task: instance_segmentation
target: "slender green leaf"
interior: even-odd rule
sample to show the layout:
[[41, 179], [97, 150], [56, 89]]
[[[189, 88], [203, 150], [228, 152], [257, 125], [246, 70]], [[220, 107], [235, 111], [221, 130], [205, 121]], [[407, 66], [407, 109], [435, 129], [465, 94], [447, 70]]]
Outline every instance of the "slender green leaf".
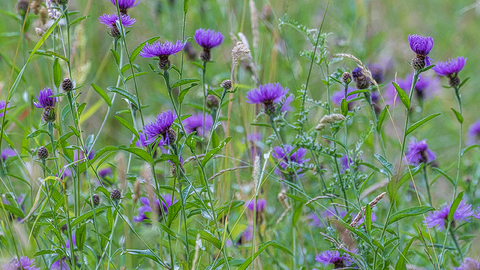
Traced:
[[266, 249], [270, 246], [271, 246], [276, 242], [272, 241], [268, 241], [268, 242], [263, 243], [258, 247], [258, 251], [256, 251], [253, 255], [246, 259], [244, 263], [237, 269], [239, 270], [246, 270], [250, 265], [256, 257], [257, 257]]
[[54, 83], [57, 88], [60, 86], [61, 80], [61, 68], [59, 62], [59, 58], [55, 58], [54, 60], [53, 71], [54, 79]]
[[407, 254], [409, 249], [416, 237], [412, 237], [414, 238], [411, 238], [403, 250], [402, 253], [399, 257], [395, 267], [395, 270], [406, 270], [406, 266], [405, 259], [407, 258]]
[[77, 229], [75, 233], [76, 245], [79, 250], [83, 250], [83, 249], [86, 239], [87, 232], [86, 231], [86, 224], [84, 224], [78, 228]]
[[103, 91], [104, 90], [94, 84], [91, 84], [91, 85], [96, 92], [102, 97], [109, 107], [113, 106], [112, 105], [111, 101], [107, 94]]
[[120, 150], [124, 150], [136, 155], [145, 161], [150, 164], [153, 164], [153, 159], [150, 154], [146, 151], [142, 149], [133, 147], [131, 148], [120, 146], [119, 148]]
[[136, 79], [136, 77], [148, 74], [148, 72], [138, 72], [140, 73], [130, 74], [125, 80], [125, 82], [127, 82], [132, 79], [133, 79], [134, 75]]
[[139, 104], [137, 97], [119, 88], [115, 87], [108, 87], [107, 90], [117, 93], [123, 96], [131, 102], [138, 108], [140, 107]]
[[394, 87], [397, 92], [399, 97], [402, 102], [407, 109], [410, 109], [411, 104], [408, 96], [403, 89], [399, 87], [397, 83], [393, 82], [392, 83]]
[[231, 137], [229, 137], [227, 138], [221, 142], [219, 146], [211, 150], [203, 157], [202, 162], [201, 161], [202, 166], [205, 166], [211, 158], [225, 146], [231, 139]]
[[118, 67], [119, 64], [120, 66], [120, 57], [118, 53], [119, 52], [114, 51], [116, 50], [111, 49], [110, 50], [112, 53], [114, 57], [115, 61]]
[[190, 78], [183, 78], [185, 79], [181, 79], [172, 84], [171, 88], [173, 89], [173, 88], [181, 86], [187, 84], [194, 83], [200, 80], [196, 79]]
[[462, 81], [458, 87], [459, 89], [471, 78], [469, 77], [468, 77]]
[[423, 214], [435, 210], [433, 207], [427, 206], [415, 206], [402, 210], [398, 211], [390, 216], [389, 221], [388, 219], [387, 225], [389, 225], [400, 220], [405, 218]]
[[90, 16], [91, 15], [88, 15], [84, 16], [77, 18], [70, 23], [69, 25], [70, 27], [79, 22], [82, 21]]
[[445, 172], [437, 167], [433, 167], [433, 171], [434, 170], [441, 174], [455, 187], [456, 185], [456, 181]]
[[49, 132], [45, 130], [37, 130], [29, 134], [26, 138], [27, 139], [33, 138], [39, 136], [41, 134], [49, 134]]
[[480, 145], [478, 144], [474, 145], [471, 145], [467, 147], [462, 150], [460, 155], [462, 156], [467, 152], [475, 148], [480, 148]]
[[378, 118], [377, 123], [376, 129], [379, 134], [381, 131], [382, 126], [384, 121], [386, 117], [387, 112], [389, 109], [389, 105], [386, 105], [384, 109], [381, 112]]
[[372, 216], [371, 218], [372, 213], [371, 206], [368, 204], [367, 204], [365, 209], [365, 213], [366, 223], [365, 221], [366, 226], [366, 230], [369, 234], [371, 232], [372, 226]]
[[453, 202], [450, 208], [449, 214], [448, 215], [448, 219], [449, 221], [453, 221], [454, 215], [461, 201], [462, 201], [464, 192], [463, 191], [459, 193], [456, 198]]
[[167, 269], [171, 267], [167, 267], [167, 265], [158, 258], [152, 251], [148, 250], [140, 250], [128, 249], [124, 252], [135, 256], [136, 256], [149, 258], [162, 266]]
[[189, 0], [184, 0], [184, 13], [186, 14], [188, 12]]
[[452, 107], [451, 109], [454, 113], [458, 121], [458, 122], [462, 124], [464, 120], [463, 116], [461, 116], [463, 115], [454, 109]]
[[344, 99], [346, 98], [342, 99], [341, 104], [341, 110], [343, 115], [346, 116], [347, 116], [348, 112], [348, 105], [346, 99]]
[[153, 37], [139, 44], [132, 52], [130, 57], [130, 61], [133, 63], [147, 42], [151, 44], [152, 43], [160, 38], [161, 37]]
[[406, 135], [410, 134], [411, 133], [425, 123], [430, 120], [442, 114], [440, 113], [435, 113], [437, 114], [433, 114], [426, 117], [411, 125], [408, 129], [406, 133]]
[[394, 176], [396, 173], [395, 167], [382, 156], [379, 154], [374, 154], [375, 157], [383, 166], [390, 174], [392, 176]]
[[192, 84], [188, 87], [183, 89], [182, 90], [179, 94], [178, 99], [179, 104], [182, 104], [185, 97], [189, 90], [193, 88], [193, 87], [199, 85], [194, 83]]
[[114, 116], [120, 123], [128, 129], [134, 134], [135, 134], [136, 137], [139, 138], [139, 134], [138, 133], [132, 125], [131, 126], [129, 122], [124, 119], [118, 116]]

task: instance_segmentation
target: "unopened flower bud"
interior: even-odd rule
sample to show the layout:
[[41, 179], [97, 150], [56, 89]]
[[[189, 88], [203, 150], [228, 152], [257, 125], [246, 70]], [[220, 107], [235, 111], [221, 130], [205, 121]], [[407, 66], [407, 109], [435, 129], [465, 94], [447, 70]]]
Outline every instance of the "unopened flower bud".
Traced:
[[27, 0], [19, 0], [17, 3], [17, 11], [19, 15], [24, 16], [26, 15], [29, 7], [29, 1]]
[[459, 86], [461, 81], [460, 80], [458, 77], [459, 76], [451, 76], [453, 77], [449, 77], [449, 85], [454, 88], [458, 87]]
[[100, 203], [100, 198], [98, 194], [93, 194], [92, 197], [92, 202], [94, 206], [98, 206]]
[[420, 70], [424, 68], [425, 68], [425, 59], [426, 57], [422, 55], [417, 54], [416, 58], [412, 60], [412, 67], [416, 70]]
[[217, 109], [219, 106], [219, 102], [218, 98], [214, 95], [208, 95], [206, 99], [206, 104], [207, 108], [212, 109]]
[[221, 87], [226, 88], [224, 89], [228, 90], [232, 88], [232, 81], [230, 80], [225, 80], [221, 83]]
[[352, 81], [352, 75], [348, 72], [344, 72], [341, 79], [343, 83], [348, 84]]
[[70, 78], [65, 78], [62, 83], [61, 85], [63, 90], [66, 92], [69, 92], [73, 90], [73, 83]]
[[45, 148], [47, 147], [42, 146], [38, 149], [37, 153], [37, 157], [42, 160], [44, 160], [48, 158], [49, 153], [47, 149]]
[[117, 201], [121, 199], [121, 192], [117, 189], [113, 189], [110, 195], [110, 198], [113, 200]]
[[45, 107], [42, 118], [46, 122], [51, 122], [55, 121], [56, 116], [55, 113], [54, 107]]
[[200, 54], [200, 58], [199, 56], [200, 60], [201, 60], [205, 62], [209, 62], [211, 59], [211, 53], [210, 49], [204, 48], [202, 52]]

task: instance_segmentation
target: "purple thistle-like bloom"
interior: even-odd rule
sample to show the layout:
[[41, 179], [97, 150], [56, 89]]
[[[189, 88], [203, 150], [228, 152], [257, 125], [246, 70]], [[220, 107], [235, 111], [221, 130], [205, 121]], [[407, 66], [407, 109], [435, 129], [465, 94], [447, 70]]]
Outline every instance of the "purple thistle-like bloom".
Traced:
[[15, 156], [16, 154], [15, 150], [14, 150], [10, 148], [6, 148], [1, 151], [2, 160], [5, 161], [8, 157]]
[[344, 156], [340, 158], [340, 163], [342, 167], [340, 169], [341, 173], [343, 173], [348, 169], [350, 168], [350, 164], [352, 164], [352, 159], [347, 157], [345, 154]]
[[50, 269], [53, 270], [68, 270], [70, 269], [68, 264], [66, 260], [68, 258], [64, 257], [60, 260], [55, 261], [53, 264], [52, 264]]
[[150, 144], [154, 142], [161, 136], [163, 136], [163, 141], [159, 143], [161, 144], [165, 143], [168, 138], [167, 132], [170, 130], [172, 125], [176, 118], [174, 114], [170, 109], [160, 114], [158, 114], [155, 122], [152, 122], [144, 126], [143, 132], [144, 132], [147, 138], [147, 144]]
[[169, 41], [162, 43], [158, 41], [151, 43], [146, 43], [145, 45], [142, 49], [140, 53], [141, 56], [145, 58], [155, 57], [168, 56], [173, 54], [173, 55], [181, 51], [185, 45], [182, 41], [178, 40], [175, 44]]
[[[332, 96], [331, 101], [338, 106], [341, 106], [341, 103], [344, 97], [345, 97], [345, 92], [343, 88], [342, 90], [336, 91], [332, 94]], [[346, 98], [347, 101], [349, 101], [357, 97], [358, 95], [358, 94], [356, 95], [351, 95]], [[347, 90], [347, 94], [351, 92], [356, 90], [355, 88], [351, 87], [350, 86]], [[350, 102], [349, 104], [351, 104]]]
[[[257, 199], [257, 204], [256, 209], [257, 212], [261, 212], [265, 210], [267, 203], [265, 199]], [[252, 211], [254, 211], [255, 209], [255, 200], [250, 200], [247, 204], [247, 208]]]
[[471, 258], [465, 258], [461, 266], [454, 269], [457, 270], [479, 270], [480, 268], [480, 261], [475, 260]]
[[463, 57], [458, 57], [455, 59], [451, 58], [447, 61], [443, 62], [438, 62], [434, 68], [433, 66], [433, 70], [440, 76], [442, 76], [455, 77], [462, 70], [466, 63], [467, 59]]
[[475, 218], [480, 219], [480, 207], [478, 207], [477, 212], [475, 215], [473, 215]]
[[[450, 204], [444, 206], [439, 210], [432, 213], [426, 218], [426, 224], [429, 228], [436, 227], [441, 231], [447, 227], [448, 217], [451, 207], [452, 203], [448, 203]], [[455, 223], [459, 221], [463, 221], [467, 222], [470, 221], [470, 218], [474, 213], [472, 209], [472, 205], [467, 204], [463, 199], [459, 204], [453, 216], [452, 226], [455, 227]]]
[[249, 225], [247, 227], [240, 237], [238, 244], [242, 244], [253, 240], [253, 227]]
[[57, 98], [55, 97], [50, 97], [54, 95], [53, 91], [48, 87], [45, 88], [40, 91], [38, 96], [36, 96], [38, 102], [33, 101], [34, 106], [38, 108], [54, 107], [57, 101]]
[[[280, 165], [284, 171], [286, 169], [289, 162], [290, 161], [296, 165], [300, 165], [304, 163], [309, 161], [311, 159], [305, 159], [305, 156], [307, 152], [307, 149], [303, 148], [298, 148], [293, 154], [292, 151], [296, 148], [290, 145], [285, 145], [284, 148], [277, 146], [274, 149], [272, 156], [275, 158], [284, 160], [280, 163]], [[283, 149], [285, 149], [286, 153], [285, 153]], [[290, 155], [289, 157], [286, 155]]]
[[470, 144], [474, 144], [480, 142], [480, 119], [477, 120], [477, 121], [470, 126], [467, 133], [469, 137], [468, 142]]
[[283, 104], [281, 108], [280, 109], [281, 112], [288, 111], [293, 111], [293, 107], [291, 105], [295, 97], [292, 95], [289, 96], [284, 99], [284, 100], [282, 99]]
[[[3, 113], [5, 109], [6, 102], [2, 100], [0, 100], [0, 117], [3, 117], [4, 113]], [[8, 108], [10, 107], [10, 104], [7, 105], [7, 111], [5, 112], [8, 112]]]
[[112, 4], [116, 5], [117, 1], [118, 3], [118, 5], [121, 12], [125, 14], [127, 10], [128, 9], [136, 6], [141, 2], [138, 0], [110, 0]]
[[113, 173], [111, 168], [107, 167], [107, 168], [102, 169], [98, 171], [98, 175], [102, 178], [111, 177], [113, 176]]
[[274, 105], [275, 103], [279, 103], [285, 96], [289, 89], [284, 87], [279, 83], [269, 83], [267, 84], [261, 85], [257, 88], [255, 88], [247, 92], [247, 102], [253, 104], [257, 104], [262, 103], [265, 105], [266, 113], [269, 114], [273, 114], [276, 108]]
[[[85, 152], [89, 152], [87, 151], [83, 151], [76, 149], [78, 150], [74, 150], [74, 161], [76, 161], [83, 160], [85, 157]], [[91, 160], [94, 158], [95, 154], [95, 150], [91, 149], [89, 153], [88, 154], [88, 159]]]
[[428, 55], [433, 47], [433, 39], [434, 38], [415, 35], [408, 35], [408, 39], [411, 49], [417, 54], [417, 58], [419, 58], [419, 56], [424, 59], [424, 64], [428, 66], [431, 65], [431, 59]]
[[194, 39], [198, 45], [199, 45], [203, 48], [209, 50], [220, 45], [223, 41], [224, 40], [224, 36], [219, 32], [215, 32], [214, 30], [208, 29], [207, 30], [200, 28], [195, 31]]
[[428, 148], [428, 144], [426, 143], [426, 139], [417, 142], [416, 139], [413, 139], [408, 146], [407, 152], [406, 154], [406, 158], [409, 165], [417, 166], [421, 163], [428, 163], [433, 161], [437, 158], [436, 157], [435, 153]]
[[334, 269], [340, 268], [344, 268], [346, 266], [350, 266], [353, 262], [348, 254], [340, 255], [339, 251], [335, 250], [336, 251], [333, 251], [328, 250], [316, 255], [315, 259], [316, 261], [325, 265], [326, 266], [330, 265], [330, 264], [334, 265]]
[[[105, 25], [109, 28], [113, 28], [116, 27], [116, 22], [118, 19], [118, 15], [114, 13], [115, 14], [112, 14], [108, 15], [104, 13], [103, 15], [99, 17], [99, 22]], [[130, 16], [125, 14], [121, 14], [121, 22], [124, 27], [130, 27], [137, 21], [133, 18], [130, 18]]]
[[19, 269], [28, 270], [40, 270], [40, 268], [36, 267], [35, 264], [35, 260], [33, 259], [30, 260], [28, 257], [25, 256], [20, 258], [20, 263], [17, 258], [13, 258], [10, 262], [5, 265], [3, 265], [3, 270], [15, 270]]
[[[156, 213], [160, 219], [164, 215], [162, 214], [168, 215], [168, 211], [171, 206], [177, 202], [170, 194], [166, 194], [162, 196], [162, 201], [160, 205], [160, 201], [160, 200], [156, 198], [154, 200]], [[133, 221], [136, 222], [140, 222], [144, 220], [148, 220], [150, 218], [144, 213], [148, 212], [152, 212], [152, 207], [148, 198], [146, 197], [142, 197], [141, 196], [140, 201], [143, 205], [138, 208], [138, 215], [134, 217], [133, 216]], [[161, 207], [159, 206], [162, 205], [163, 211], [163, 213]]]
[[[204, 127], [206, 132], [211, 129], [213, 125], [213, 119], [211, 115], [207, 114], [205, 114], [205, 118], [200, 112], [199, 114], [193, 115], [189, 117], [183, 121], [186, 132], [189, 133], [196, 131], [196, 135], [201, 136], [205, 136], [203, 128], [204, 130]], [[204, 118], [205, 119], [205, 123], [203, 123]]]

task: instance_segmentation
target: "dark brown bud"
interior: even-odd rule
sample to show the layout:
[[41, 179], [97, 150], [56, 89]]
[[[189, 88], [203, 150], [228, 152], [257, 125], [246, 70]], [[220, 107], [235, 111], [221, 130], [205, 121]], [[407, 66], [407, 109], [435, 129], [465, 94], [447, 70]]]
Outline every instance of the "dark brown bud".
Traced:
[[73, 83], [71, 79], [67, 78], [65, 78], [62, 83], [61, 85], [63, 90], [63, 91], [68, 92], [72, 91], [73, 89]]
[[42, 117], [45, 122], [51, 122], [55, 121], [56, 116], [55, 113], [54, 107], [45, 107], [45, 109]]
[[454, 77], [450, 77], [449, 80], [449, 85], [454, 88], [458, 87], [459, 86], [461, 82], [459, 78], [457, 77], [459, 76], [452, 76]]
[[176, 139], [176, 134], [174, 130], [173, 129], [169, 129], [166, 134], [165, 136], [166, 136], [168, 146], [169, 145], [173, 145], [175, 143]]
[[412, 60], [412, 67], [416, 70], [420, 70], [424, 68], [425, 68], [425, 56], [417, 54], [416, 58]]
[[168, 70], [170, 67], [171, 63], [169, 59], [168, 55], [162, 55], [158, 58], [160, 58], [159, 63], [158, 65], [160, 69], [164, 70]]
[[369, 87], [370, 83], [368, 79], [364, 76], [362, 76], [358, 78], [357, 77], [356, 84], [357, 89], [367, 89]]
[[200, 54], [200, 60], [204, 61], [205, 62], [209, 62], [211, 59], [211, 53], [210, 49], [208, 49], [204, 48], [202, 52]]
[[110, 195], [111, 199], [117, 201], [121, 199], [121, 192], [117, 189], [113, 189]]
[[121, 36], [121, 34], [117, 26], [115, 25], [117, 24], [113, 24], [111, 29], [110, 31], [110, 35], [113, 37], [117, 38]]
[[[100, 198], [98, 194], [93, 194], [92, 197], [92, 202], [94, 206], [98, 206], [100, 203]], [[113, 195], [113, 192], [112, 193]]]
[[217, 109], [219, 106], [219, 102], [218, 98], [214, 95], [208, 95], [206, 99], [206, 104], [207, 108], [212, 109]]
[[68, 0], [55, 0], [55, 2], [59, 5], [64, 5], [68, 4]]
[[232, 88], [232, 81], [230, 80], [226, 80], [221, 83], [221, 87], [226, 88], [224, 89], [228, 90]]
[[348, 72], [344, 72], [341, 79], [343, 83], [348, 84], [352, 81], [352, 75]]
[[42, 160], [44, 160], [48, 158], [49, 153], [47, 149], [45, 148], [47, 147], [42, 146], [38, 149], [37, 153], [37, 157]]
[[264, 103], [265, 109], [265, 113], [268, 115], [273, 115], [276, 111], [276, 105], [272, 102], [268, 102], [270, 103]]
[[19, 0], [17, 3], [17, 11], [19, 15], [24, 16], [26, 15], [29, 7], [29, 1], [27, 0]]

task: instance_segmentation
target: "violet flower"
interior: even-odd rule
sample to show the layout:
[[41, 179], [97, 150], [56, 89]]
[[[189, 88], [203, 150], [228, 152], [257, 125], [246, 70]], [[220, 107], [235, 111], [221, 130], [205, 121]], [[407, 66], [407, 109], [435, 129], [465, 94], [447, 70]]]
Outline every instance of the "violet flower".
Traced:
[[[291, 152], [296, 148], [290, 145], [285, 145], [283, 148], [278, 146], [275, 147], [272, 156], [275, 158], [284, 160], [280, 163], [280, 167], [285, 171], [289, 163], [290, 164], [296, 167], [303, 164], [304, 163], [309, 161], [311, 159], [305, 159], [305, 156], [307, 152], [307, 149], [303, 148], [298, 148], [295, 152]], [[281, 173], [278, 169], [276, 170], [277, 174], [281, 174]], [[300, 168], [297, 172], [297, 174], [301, 172]], [[284, 151], [285, 148], [286, 154]]]
[[204, 30], [206, 29], [200, 28], [195, 31], [194, 39], [198, 45], [200, 45], [203, 49], [202, 53], [200, 55], [200, 59], [205, 62], [207, 62], [211, 60], [211, 54], [210, 50], [215, 47], [219, 46], [223, 41], [224, 37], [220, 32], [216, 32], [210, 29]]
[[110, 0], [112, 4], [116, 5], [118, 2], [118, 5], [119, 9], [122, 14], [127, 14], [127, 10], [130, 8], [137, 6], [140, 2], [140, 0]]
[[448, 61], [442, 62], [438, 62], [437, 65], [432, 69], [440, 76], [446, 76], [449, 78], [449, 82], [450, 86], [455, 88], [459, 86], [460, 84], [460, 80], [458, 77], [458, 73], [462, 70], [466, 63], [467, 59], [463, 57], [458, 57], [455, 59], [450, 58]]
[[293, 111], [293, 107], [291, 105], [295, 97], [292, 95], [291, 95], [283, 99], [282, 100], [283, 104], [281, 108], [280, 107], [280, 112], [284, 112]]
[[[256, 210], [258, 212], [263, 212], [265, 210], [267, 203], [265, 199], [257, 199], [257, 203]], [[254, 211], [255, 209], [255, 200], [251, 200], [247, 203], [247, 207], [250, 211]]]
[[350, 266], [353, 262], [351, 258], [348, 254], [340, 255], [340, 253], [338, 250], [332, 251], [328, 250], [316, 255], [315, 259], [316, 261], [325, 265], [325, 266], [332, 265], [333, 265], [335, 270], [336, 269], [343, 268], [347, 266]]
[[457, 270], [476, 270], [480, 269], [480, 261], [475, 260], [471, 258], [465, 258], [461, 266], [454, 269]]
[[[448, 203], [448, 204], [444, 206], [439, 210], [432, 213], [426, 218], [426, 224], [429, 228], [436, 227], [441, 231], [448, 226], [448, 217], [451, 207], [452, 203]], [[452, 225], [453, 229], [455, 227], [457, 222], [462, 221], [469, 222], [470, 218], [473, 214], [472, 205], [467, 204], [463, 199], [458, 206], [453, 216]]]
[[417, 142], [416, 139], [412, 139], [412, 140], [408, 146], [408, 148], [406, 154], [406, 158], [409, 165], [417, 166], [421, 163], [425, 163], [426, 164], [431, 162], [435, 160], [437, 158], [436, 157], [435, 153], [428, 148], [428, 144], [426, 143], [426, 139]]
[[[331, 100], [335, 105], [340, 106], [343, 99], [344, 97], [345, 99], [345, 92], [343, 88], [342, 90], [336, 91], [332, 94]], [[346, 98], [347, 102], [357, 97], [359, 95], [357, 94], [353, 94], [355, 95], [351, 95]], [[347, 95], [351, 92], [356, 90], [356, 88], [352, 87], [348, 87], [347, 91]], [[348, 103], [349, 109], [350, 111], [350, 105], [351, 107], [353, 103]]]
[[[0, 117], [3, 117], [4, 115], [4, 113], [6, 102], [2, 100], [0, 100]], [[8, 108], [10, 107], [10, 104], [7, 105], [7, 111], [5, 112], [8, 112]]]
[[166, 70], [170, 68], [171, 64], [170, 59], [169, 61], [169, 56], [173, 54], [174, 55], [179, 52], [184, 48], [185, 44], [182, 41], [178, 40], [175, 44], [169, 41], [162, 43], [158, 41], [151, 43], [146, 43], [142, 49], [140, 55], [145, 58], [155, 57], [159, 57], [159, 69]]
[[[109, 28], [111, 28], [110, 35], [113, 37], [120, 37], [121, 33], [117, 26], [116, 22], [118, 21], [118, 15], [116, 14], [112, 14], [108, 15], [104, 13], [103, 15], [99, 17], [100, 24], [101, 23], [105, 25]], [[132, 27], [132, 25], [137, 21], [133, 18], [130, 18], [130, 16], [125, 14], [121, 14], [121, 24], [125, 27]]]
[[276, 103], [278, 103], [284, 98], [286, 94], [289, 90], [288, 88], [284, 88], [280, 83], [267, 83], [269, 84], [262, 85], [247, 92], [247, 103], [258, 104], [263, 103], [265, 107], [266, 114], [271, 115], [275, 113], [276, 109]]
[[468, 130], [468, 143], [472, 145], [478, 143], [480, 143], [480, 117], [476, 122], [471, 125]]
[[[213, 124], [213, 119], [211, 115], [206, 113], [204, 117], [200, 112], [199, 114], [193, 115], [189, 117], [183, 121], [184, 127], [187, 133], [197, 132], [195, 133], [202, 138], [205, 134], [204, 129], [205, 127], [205, 131], [209, 131], [212, 128]], [[202, 122], [205, 120], [205, 123]]]
[[379, 84], [383, 83], [384, 79], [384, 72], [382, 66], [379, 64], [373, 63], [368, 65], [368, 69], [369, 69], [372, 75], [372, 78]]
[[411, 48], [416, 54], [416, 58], [412, 62], [412, 67], [416, 70], [422, 69], [426, 66], [431, 65], [432, 59], [428, 55], [433, 47], [433, 38], [415, 35], [408, 35], [408, 40]]
[[245, 230], [241, 235], [239, 239], [238, 240], [237, 245], [241, 245], [253, 240], [253, 227], [250, 225], [248, 225]]
[[54, 107], [57, 101], [57, 98], [55, 97], [50, 97], [54, 95], [53, 91], [48, 87], [44, 88], [46, 89], [42, 89], [36, 97], [38, 101], [38, 102], [33, 101], [34, 106], [38, 108], [41, 108]]
[[147, 138], [147, 144], [151, 144], [161, 137], [163, 137], [159, 143], [161, 145], [174, 143], [176, 139], [176, 134], [171, 128], [172, 125], [176, 118], [174, 114], [170, 109], [158, 115], [155, 121], [148, 124], [144, 126], [143, 131]]
[[[162, 200], [161, 205], [159, 199], [155, 198], [154, 199], [156, 213], [159, 218], [163, 218], [163, 214], [168, 215], [169, 209], [171, 206], [177, 202], [177, 200], [173, 198], [170, 194], [164, 194], [166, 195], [162, 195]], [[149, 217], [144, 213], [151, 212], [152, 212], [152, 207], [148, 198], [146, 197], [142, 197], [141, 196], [140, 201], [143, 205], [138, 208], [138, 215], [134, 217], [133, 216], [133, 221], [136, 222], [140, 222], [145, 220], [149, 220]], [[163, 212], [162, 211], [162, 210], [160, 204], [161, 206], [162, 204]]]
[[10, 148], [6, 148], [1, 151], [2, 160], [5, 161], [9, 157], [15, 156], [16, 154], [15, 150], [14, 150]]
[[40, 268], [36, 267], [35, 264], [35, 260], [33, 259], [30, 260], [28, 257], [25, 256], [20, 258], [20, 261], [18, 261], [18, 258], [14, 258], [8, 263], [4, 265], [3, 265], [2, 269], [5, 270], [15, 270], [19, 269], [28, 270], [40, 270]]

